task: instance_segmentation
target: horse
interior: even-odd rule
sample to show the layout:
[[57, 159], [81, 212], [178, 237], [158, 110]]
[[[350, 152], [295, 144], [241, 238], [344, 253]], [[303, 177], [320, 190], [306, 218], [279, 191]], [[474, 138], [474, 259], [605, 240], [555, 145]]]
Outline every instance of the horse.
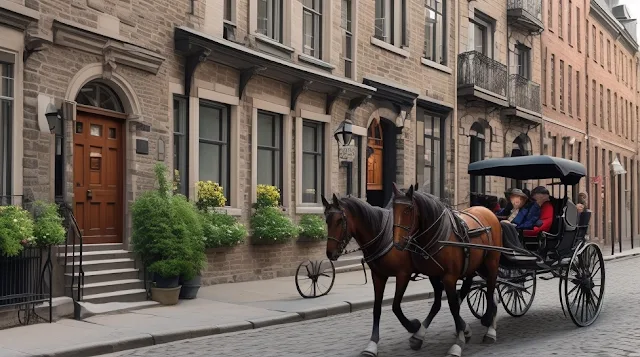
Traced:
[[393, 187], [392, 209], [394, 218], [394, 246], [400, 251], [411, 252], [413, 266], [419, 272], [442, 284], [434, 284], [434, 304], [427, 318], [414, 338], [423, 340], [430, 323], [439, 311], [443, 288], [446, 293], [449, 306], [454, 319], [456, 331], [456, 341], [447, 352], [447, 357], [460, 357], [464, 347], [471, 337], [471, 331], [468, 325], [460, 316], [460, 305], [462, 300], [456, 293], [456, 283], [461, 278], [472, 279], [477, 272], [487, 280], [487, 310], [480, 323], [488, 329], [484, 337], [484, 343], [493, 343], [497, 340], [496, 326], [497, 304], [494, 293], [496, 287], [500, 256], [500, 251], [465, 247], [463, 243], [467, 243], [497, 247], [502, 247], [502, 230], [496, 215], [485, 207], [472, 207], [460, 212], [453, 211], [435, 196], [427, 193], [417, 191], [417, 187], [411, 187], [405, 192], [401, 192], [394, 182]]
[[[369, 343], [362, 352], [362, 356], [376, 357], [378, 353], [379, 333], [379, 326], [383, 296], [388, 278], [392, 276], [396, 278], [396, 288], [392, 306], [392, 310], [402, 325], [409, 333], [416, 334], [421, 329], [422, 323], [416, 319], [410, 320], [403, 314], [400, 303], [412, 276], [416, 272], [411, 262], [410, 252], [393, 249], [393, 222], [390, 208], [391, 200], [386, 208], [375, 207], [358, 198], [352, 197], [346, 197], [339, 200], [334, 193], [331, 204], [322, 196], [325, 217], [328, 229], [328, 235], [326, 253], [328, 259], [335, 261], [346, 252], [346, 248], [352, 238], [357, 241], [359, 248], [351, 252], [362, 251], [365, 260], [370, 268], [374, 289], [373, 327]], [[471, 288], [472, 279], [464, 280], [460, 294], [463, 299]], [[410, 342], [411, 348], [415, 350], [420, 349], [423, 340], [418, 341], [412, 338]]]

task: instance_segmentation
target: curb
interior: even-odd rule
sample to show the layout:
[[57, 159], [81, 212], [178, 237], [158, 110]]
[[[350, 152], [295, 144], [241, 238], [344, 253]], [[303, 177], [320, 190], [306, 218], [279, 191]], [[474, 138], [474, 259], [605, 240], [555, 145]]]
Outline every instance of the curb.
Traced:
[[639, 252], [635, 252], [627, 254], [621, 253], [623, 254], [605, 256], [603, 257], [604, 261], [613, 261], [625, 258], [628, 258], [640, 256], [640, 250]]
[[[184, 340], [255, 329], [298, 322], [351, 313], [371, 308], [373, 307], [373, 299], [362, 299], [325, 306], [271, 317], [252, 319], [240, 322], [211, 326], [192, 327], [187, 330], [166, 331], [150, 334], [141, 334], [137, 336], [132, 336], [118, 340], [100, 342], [95, 344], [87, 344], [45, 353], [32, 355], [32, 357], [87, 357], [108, 354]], [[404, 295], [402, 302], [404, 303], [433, 298], [433, 292], [422, 292]], [[390, 296], [383, 299], [382, 306], [390, 306], [394, 298]]]

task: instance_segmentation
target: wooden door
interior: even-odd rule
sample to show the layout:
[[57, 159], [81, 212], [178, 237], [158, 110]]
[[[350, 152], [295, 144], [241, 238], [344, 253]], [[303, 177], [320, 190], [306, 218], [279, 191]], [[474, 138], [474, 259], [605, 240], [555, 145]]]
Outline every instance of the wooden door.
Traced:
[[383, 142], [382, 129], [379, 120], [375, 119], [371, 124], [368, 130], [368, 146], [373, 151], [367, 160], [367, 190], [374, 191], [379, 191], [383, 189]]
[[123, 152], [124, 146], [122, 121], [97, 114], [78, 112], [74, 130], [74, 161], [73, 165], [74, 179], [74, 213], [77, 219], [85, 243], [122, 243], [123, 197]]

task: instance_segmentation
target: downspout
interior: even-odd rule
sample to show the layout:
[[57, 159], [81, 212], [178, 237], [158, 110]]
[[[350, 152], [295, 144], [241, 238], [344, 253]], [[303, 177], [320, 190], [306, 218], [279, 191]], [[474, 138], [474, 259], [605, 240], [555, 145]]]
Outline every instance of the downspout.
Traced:
[[460, 204], [458, 200], [459, 174], [459, 142], [458, 138], [459, 132], [458, 106], [457, 93], [457, 85], [458, 71], [457, 60], [459, 52], [459, 35], [460, 29], [459, 6], [459, 1], [453, 1], [454, 7], [454, 21], [456, 22], [454, 38], [454, 45], [453, 72], [453, 104], [453, 129], [451, 137], [453, 141], [454, 151], [453, 159], [454, 161], [454, 182], [453, 203]]

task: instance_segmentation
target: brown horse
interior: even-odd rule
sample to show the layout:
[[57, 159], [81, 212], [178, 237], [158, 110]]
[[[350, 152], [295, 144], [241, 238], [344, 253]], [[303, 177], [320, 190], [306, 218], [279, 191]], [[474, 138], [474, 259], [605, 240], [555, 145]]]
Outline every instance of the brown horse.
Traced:
[[465, 344], [471, 336], [471, 330], [460, 316], [460, 298], [456, 293], [456, 283], [460, 278], [471, 279], [477, 272], [487, 280], [487, 311], [481, 319], [482, 324], [488, 328], [484, 338], [484, 342], [491, 343], [496, 340], [496, 325], [497, 303], [494, 299], [500, 256], [500, 251], [461, 247], [459, 243], [466, 243], [502, 247], [502, 231], [499, 221], [491, 211], [483, 207], [472, 207], [461, 212], [454, 212], [435, 196], [417, 191], [417, 187], [410, 187], [404, 194], [394, 185], [393, 209], [394, 221], [394, 242], [399, 251], [411, 252], [414, 268], [421, 273], [442, 282], [442, 284], [434, 284], [434, 305], [415, 338], [422, 340], [428, 326], [439, 310], [435, 303], [441, 300], [443, 286], [446, 292], [449, 305], [456, 327], [456, 343], [449, 349], [447, 356], [460, 357]]
[[[422, 325], [419, 320], [409, 320], [403, 313], [400, 304], [412, 275], [416, 272], [411, 261], [411, 254], [407, 251], [400, 251], [393, 248], [393, 219], [390, 210], [372, 206], [360, 199], [351, 197], [338, 199], [334, 193], [331, 204], [322, 196], [322, 201], [325, 208], [324, 212], [328, 229], [327, 254], [328, 258], [335, 261], [343, 254], [352, 237], [356, 240], [371, 271], [375, 296], [373, 312], [373, 326], [370, 340], [362, 355], [367, 356], [377, 356], [379, 337], [379, 326], [383, 296], [388, 278], [392, 276], [396, 278], [396, 287], [392, 310], [402, 325], [411, 333], [416, 334]], [[472, 280], [466, 279], [460, 293], [462, 299], [470, 289]], [[422, 340], [417, 341], [412, 337], [411, 344], [412, 349], [419, 349], [422, 344]], [[439, 280], [431, 280], [432, 284], [440, 284]], [[440, 300], [433, 303], [440, 304]]]

